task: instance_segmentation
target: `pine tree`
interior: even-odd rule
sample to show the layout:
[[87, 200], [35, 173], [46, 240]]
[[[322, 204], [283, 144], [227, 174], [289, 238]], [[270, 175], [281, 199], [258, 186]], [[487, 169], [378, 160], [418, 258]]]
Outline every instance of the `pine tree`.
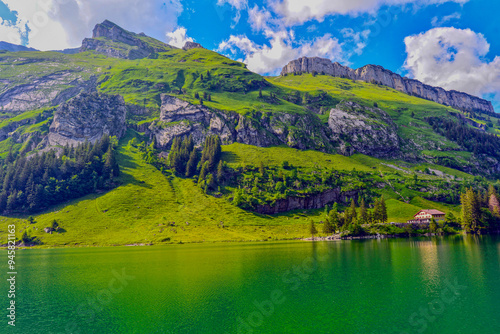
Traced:
[[186, 177], [190, 177], [194, 175], [196, 172], [197, 165], [198, 161], [198, 153], [196, 149], [197, 148], [193, 148], [190, 154], [189, 159], [186, 166]]
[[351, 199], [350, 210], [349, 216], [352, 221], [357, 220], [358, 216], [357, 215], [356, 204], [354, 200], [355, 199]]
[[368, 214], [364, 198], [362, 198], [360, 204], [360, 216], [359, 220], [360, 224], [366, 224], [369, 222], [368, 219]]
[[382, 196], [380, 201], [381, 209], [381, 214], [382, 222], [384, 222], [384, 223], [388, 221], [388, 216], [386, 203], [384, 197]]
[[314, 240], [314, 234], [315, 236], [318, 232], [315, 226], [315, 224], [313, 220], [310, 220], [309, 229], [310, 234], [312, 235], [312, 239]]
[[331, 223], [329, 217], [327, 217], [324, 223], [323, 228], [323, 233], [327, 234], [331, 234], [335, 232], [334, 228]]
[[217, 182], [218, 184], [222, 184], [224, 180], [224, 166], [222, 161], [219, 161], [219, 163], [217, 169]]

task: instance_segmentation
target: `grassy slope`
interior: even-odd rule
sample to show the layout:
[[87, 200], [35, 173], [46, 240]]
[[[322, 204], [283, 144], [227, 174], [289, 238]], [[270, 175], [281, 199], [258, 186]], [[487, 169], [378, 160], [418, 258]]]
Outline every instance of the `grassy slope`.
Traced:
[[[187, 93], [179, 96], [195, 104], [194, 92], [210, 91], [206, 81], [200, 79], [208, 70], [215, 81], [240, 91], [212, 90], [212, 102], [204, 102], [210, 107], [244, 113], [256, 111], [299, 113], [307, 112], [302, 106], [280, 99], [271, 104], [259, 98], [255, 83], [262, 86], [264, 95], [274, 92], [281, 96], [298, 91], [314, 96], [326, 91], [334, 101], [349, 99], [371, 106], [376, 102], [389, 114], [400, 127], [400, 135], [406, 140], [412, 139], [423, 147], [421, 153], [431, 156], [451, 155], [462, 161], [468, 161], [471, 153], [459, 151], [439, 151], [427, 145], [429, 139], [445, 149], [457, 150], [457, 146], [433, 132], [423, 119], [429, 115], [448, 117], [448, 112], [453, 109], [428, 101], [409, 96], [385, 87], [333, 77], [308, 75], [267, 78], [267, 83], [259, 76], [248, 71], [244, 65], [207, 50], [196, 49], [191, 51], [173, 50], [159, 54], [159, 59], [125, 60], [106, 58], [89, 52], [70, 56], [51, 53], [20, 53], [1, 56], [46, 61], [48, 66], [39, 66], [39, 61], [22, 65], [0, 65], [4, 77], [15, 78], [20, 83], [29, 82], [32, 77], [45, 75], [62, 70], [77, 69], [83, 71], [85, 79], [96, 73], [99, 77], [100, 91], [112, 94], [122, 94], [129, 103], [134, 103], [157, 111], [159, 106], [159, 94], [183, 88]], [[307, 235], [307, 215], [318, 221], [324, 218], [321, 211], [295, 212], [274, 217], [256, 215], [242, 210], [221, 199], [204, 195], [191, 180], [173, 178], [169, 180], [151, 166], [144, 163], [135, 149], [125, 146], [132, 133], [121, 141], [120, 160], [123, 171], [120, 187], [105, 194], [89, 196], [58, 207], [37, 217], [38, 223], [29, 227], [32, 234], [40, 237], [48, 245], [103, 245], [141, 243], [254, 240], [294, 238]], [[411, 176], [414, 171], [428, 167], [463, 179], [471, 176], [449, 168], [432, 165], [415, 165], [398, 161], [384, 161], [361, 155], [347, 157], [311, 151], [300, 151], [285, 147], [260, 148], [239, 144], [224, 146], [224, 158], [231, 166], [247, 164], [257, 165], [262, 161], [269, 165], [280, 165], [284, 159], [301, 168], [333, 168], [341, 170], [378, 171], [388, 180], [395, 178], [394, 173]], [[426, 201], [418, 197], [418, 193], [404, 193], [413, 198], [409, 205], [400, 201], [400, 197], [388, 188], [382, 191], [388, 200], [389, 220], [398, 222], [405, 221], [421, 208], [436, 208], [457, 213], [457, 208]], [[55, 218], [67, 232], [60, 234], [47, 235], [41, 231]], [[5, 236], [7, 222], [19, 221], [18, 234], [22, 233], [26, 216], [21, 219], [1, 218], [0, 235]], [[42, 122], [23, 126], [22, 133], [35, 131], [48, 125]], [[40, 111], [18, 115], [18, 120], [36, 118]], [[0, 143], [0, 151], [6, 151], [13, 143], [8, 139]], [[136, 121], [153, 119], [157, 112], [139, 117]], [[435, 176], [419, 174], [419, 178], [439, 179]], [[325, 115], [318, 115], [324, 123], [329, 116]], [[165, 226], [170, 222], [176, 222], [178, 227]], [[222, 221], [227, 228], [222, 229], [217, 225]], [[10, 120], [3, 120], [0, 127], [7, 125]], [[244, 93], [249, 86], [255, 88]]]
[[[55, 208], [36, 217], [37, 224], [30, 225], [25, 221], [27, 217], [9, 218], [0, 218], [0, 244], [5, 242], [7, 225], [16, 221], [19, 236], [27, 226], [31, 235], [39, 236], [47, 246], [83, 245], [119, 245], [139, 243], [202, 242], [268, 240], [299, 238], [307, 236], [307, 223], [310, 217], [316, 221], [324, 219], [322, 210], [302, 211], [292, 212], [272, 217], [254, 214], [237, 208], [225, 200], [204, 195], [191, 179], [168, 178], [142, 160], [138, 150], [125, 144], [136, 134], [130, 130], [126, 137], [121, 140], [119, 160], [123, 172], [120, 178], [121, 186], [114, 190], [100, 195], [90, 195]], [[354, 168], [359, 170], [372, 169], [370, 164], [387, 172], [395, 169], [381, 165], [382, 161], [364, 156], [347, 157], [311, 151], [300, 151], [282, 147], [267, 149], [238, 144], [224, 146], [224, 158], [229, 164], [252, 163], [263, 157], [272, 157], [269, 163], [279, 165], [284, 160], [294, 161], [298, 165], [312, 168], [316, 165], [350, 171]], [[456, 207], [447, 207], [418, 198], [414, 199], [410, 205], [399, 201], [394, 194], [388, 201], [389, 221], [405, 221], [420, 209], [429, 207], [457, 211]], [[55, 218], [66, 232], [58, 234], [45, 234], [42, 229], [48, 226]], [[176, 222], [176, 227], [168, 226], [169, 222]], [[219, 227], [220, 222], [224, 222], [225, 228]]]

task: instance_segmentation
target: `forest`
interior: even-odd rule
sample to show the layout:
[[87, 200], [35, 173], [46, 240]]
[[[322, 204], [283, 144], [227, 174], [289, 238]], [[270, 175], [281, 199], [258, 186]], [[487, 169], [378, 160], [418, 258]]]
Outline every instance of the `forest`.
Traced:
[[32, 154], [28, 156], [20, 155], [16, 158], [10, 153], [6, 158], [0, 171], [0, 183], [2, 187], [0, 195], [0, 212], [11, 214], [16, 212], [23, 213], [31, 213], [40, 211], [50, 206], [102, 190], [112, 189], [115, 185], [115, 179], [121, 172], [115, 156], [117, 141], [115, 137], [104, 136], [95, 143], [85, 142], [76, 146], [66, 146], [60, 149], [59, 153], [54, 149]]

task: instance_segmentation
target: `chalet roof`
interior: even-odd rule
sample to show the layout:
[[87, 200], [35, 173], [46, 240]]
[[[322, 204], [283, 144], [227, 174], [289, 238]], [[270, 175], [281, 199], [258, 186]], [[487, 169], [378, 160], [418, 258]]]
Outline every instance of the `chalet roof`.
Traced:
[[423, 212], [433, 215], [445, 215], [445, 213], [435, 209], [423, 209], [425, 210], [421, 210], [416, 214], [415, 215], [415, 216], [422, 212]]

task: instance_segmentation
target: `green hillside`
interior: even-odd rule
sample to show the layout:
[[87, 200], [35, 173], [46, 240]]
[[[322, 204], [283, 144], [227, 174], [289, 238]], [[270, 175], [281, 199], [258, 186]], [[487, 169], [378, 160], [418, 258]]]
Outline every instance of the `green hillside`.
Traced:
[[[102, 94], [122, 95], [127, 105], [127, 134], [119, 142], [117, 159], [122, 171], [114, 190], [94, 194], [33, 213], [36, 223], [28, 224], [28, 212], [10, 212], [1, 219], [0, 234], [4, 239], [8, 223], [17, 222], [19, 236], [26, 230], [48, 246], [79, 245], [120, 245], [124, 244], [292, 239], [308, 236], [309, 219], [320, 223], [326, 219], [324, 209], [298, 210], [272, 215], [257, 214], [255, 208], [294, 196], [311, 196], [336, 187], [344, 191], [356, 191], [371, 207], [381, 195], [386, 199], [389, 222], [404, 222], [420, 209], [434, 208], [459, 215], [459, 195], [469, 186], [484, 191], [499, 178], [491, 165], [500, 158], [495, 150], [500, 132], [499, 119], [478, 113], [468, 113], [415, 97], [379, 85], [322, 75], [304, 74], [265, 78], [248, 70], [245, 65], [209, 50], [198, 48], [184, 51], [143, 36], [133, 34], [151, 48], [159, 50], [142, 59], [111, 58], [94, 51], [68, 55], [52, 52], [0, 52], [0, 79], [4, 85], [0, 90], [0, 156], [3, 160], [1, 176], [5, 180], [9, 160], [47, 149], [47, 135], [59, 106], [82, 91], [95, 89]], [[172, 172], [163, 159], [160, 169], [146, 162], [138, 145], [128, 143], [133, 138], [149, 147], [154, 135], [148, 128], [149, 124], [159, 120], [163, 93], [198, 106], [202, 104], [210, 110], [229, 115], [235, 133], [246, 119], [253, 129], [274, 138], [272, 142], [284, 144], [265, 147], [248, 145], [239, 139], [222, 147], [222, 160], [230, 179], [204, 188], [208, 180], [197, 179], [203, 166], [197, 166], [195, 176], [187, 178], [182, 174]], [[349, 149], [351, 137], [328, 135], [330, 110], [351, 100], [366, 108], [362, 116], [371, 124], [395, 128], [401, 151], [383, 159], [357, 153], [342, 155], [342, 147]], [[96, 40], [108, 48], [131, 49], [126, 44], [100, 37]], [[269, 132], [277, 123], [288, 136], [286, 142]], [[61, 233], [46, 234], [43, 230], [56, 220], [61, 228]], [[488, 153], [480, 150], [484, 138], [489, 140]], [[235, 202], [235, 196], [241, 196], [243, 204]], [[349, 203], [339, 203], [342, 212]], [[9, 184], [3, 184], [3, 190], [9, 192]], [[188, 120], [162, 126], [175, 126]], [[467, 136], [455, 136], [468, 130]], [[331, 186], [325, 186], [323, 180], [329, 180]]]
[[[121, 186], [104, 194], [91, 195], [58, 206], [35, 216], [36, 223], [30, 224], [27, 216], [3, 217], [0, 229], [0, 235], [6, 239], [7, 224], [16, 223], [20, 236], [26, 229], [31, 236], [37, 236], [48, 246], [121, 245], [125, 244], [232, 241], [275, 240], [308, 237], [307, 226], [309, 217], [318, 222], [325, 219], [323, 210], [296, 211], [273, 216], [256, 214], [235, 207], [225, 199], [206, 195], [191, 179], [167, 177], [143, 160], [138, 149], [128, 145], [128, 141], [139, 134], [130, 131], [120, 142], [118, 161], [122, 169]], [[223, 147], [223, 159], [229, 164], [248, 164], [256, 161], [256, 156], [263, 157], [260, 153], [272, 155], [271, 164], [279, 165], [287, 159], [307, 168], [315, 168], [317, 164], [334, 168], [343, 171], [349, 171], [354, 168], [368, 171], [376, 167], [389, 179], [397, 176], [399, 170], [383, 165], [382, 161], [364, 156], [347, 157], [316, 152], [303, 152], [288, 148], [259, 148], [238, 144]], [[459, 213], [457, 206], [445, 205], [414, 197], [409, 205], [402, 202], [398, 195], [387, 187], [383, 191], [388, 199], [389, 221], [404, 222], [420, 209], [431, 207]], [[44, 228], [50, 226], [54, 218], [65, 232], [49, 234], [42, 232]], [[437, 180], [436, 175], [421, 176], [426, 179]], [[0, 244], [5, 243], [5, 239], [1, 239]]]

